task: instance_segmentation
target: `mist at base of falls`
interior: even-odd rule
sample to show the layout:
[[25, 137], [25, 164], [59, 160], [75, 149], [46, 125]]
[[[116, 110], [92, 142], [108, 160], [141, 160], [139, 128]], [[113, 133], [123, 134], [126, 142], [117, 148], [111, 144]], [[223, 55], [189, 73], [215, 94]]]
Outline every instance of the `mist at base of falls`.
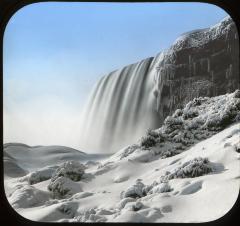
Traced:
[[105, 153], [113, 153], [126, 146], [137, 142], [145, 134], [148, 129], [158, 128], [160, 124], [160, 119], [157, 111], [156, 98], [154, 95], [154, 79], [156, 75], [156, 69], [154, 66], [156, 62], [155, 58], [148, 58], [138, 63], [127, 66], [122, 69], [114, 71], [100, 79], [93, 89], [86, 107], [83, 112], [81, 131], [80, 146], [82, 150], [87, 151]]

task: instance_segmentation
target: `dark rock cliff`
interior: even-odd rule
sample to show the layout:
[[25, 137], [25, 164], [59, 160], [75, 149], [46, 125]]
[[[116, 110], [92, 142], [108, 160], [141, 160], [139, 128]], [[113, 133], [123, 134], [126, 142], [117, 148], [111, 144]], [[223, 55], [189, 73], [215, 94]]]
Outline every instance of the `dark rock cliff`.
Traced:
[[227, 17], [219, 23], [210, 28], [192, 31], [184, 34], [176, 40], [169, 50], [165, 51], [157, 67], [157, 74], [155, 80], [155, 87], [154, 94], [157, 99], [157, 110], [162, 120], [176, 109], [181, 107], [195, 97], [204, 96], [215, 96], [234, 91], [235, 89], [239, 88], [239, 39], [236, 26], [230, 17]]

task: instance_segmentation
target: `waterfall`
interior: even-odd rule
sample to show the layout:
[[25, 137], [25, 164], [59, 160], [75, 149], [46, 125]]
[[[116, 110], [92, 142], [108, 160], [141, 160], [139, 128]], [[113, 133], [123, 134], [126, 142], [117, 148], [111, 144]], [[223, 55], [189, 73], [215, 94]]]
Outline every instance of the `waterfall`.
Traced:
[[89, 150], [95, 152], [109, 153], [118, 151], [120, 148], [138, 141], [140, 137], [146, 133], [147, 129], [160, 127], [159, 117], [156, 111], [156, 99], [153, 94], [154, 84], [154, 78], [156, 71], [153, 66], [155, 63], [154, 58], [148, 58], [138, 63], [127, 66], [122, 69], [113, 72], [101, 78], [101, 79], [94, 87], [83, 115], [83, 121], [81, 139], [82, 150]]
[[197, 30], [186, 33], [178, 38], [169, 49], [164, 50], [153, 58], [149, 58], [115, 71], [101, 78], [94, 88], [88, 102], [83, 114], [81, 127], [80, 142], [81, 149], [88, 152], [109, 153], [115, 152], [125, 146], [135, 143], [146, 133], [147, 129], [152, 129], [159, 128], [165, 117], [172, 113], [178, 108], [180, 108], [195, 97], [219, 95], [233, 91], [238, 88], [239, 80], [239, 41], [236, 27], [230, 17], [227, 17], [219, 23], [207, 29]]

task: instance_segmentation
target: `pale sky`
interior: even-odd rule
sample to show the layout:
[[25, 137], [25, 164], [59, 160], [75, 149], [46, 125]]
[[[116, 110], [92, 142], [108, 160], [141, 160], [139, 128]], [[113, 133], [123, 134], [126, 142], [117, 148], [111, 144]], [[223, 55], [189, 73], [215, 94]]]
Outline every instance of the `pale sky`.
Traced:
[[79, 142], [79, 128], [80, 113], [93, 86], [102, 76], [112, 71], [156, 54], [169, 47], [180, 34], [195, 29], [208, 27], [218, 22], [228, 14], [218, 6], [202, 3], [63, 3], [36, 3], [27, 6], [16, 12], [8, 23], [4, 36], [3, 54], [4, 78], [4, 142], [19, 142], [31, 145], [63, 145], [78, 148]]

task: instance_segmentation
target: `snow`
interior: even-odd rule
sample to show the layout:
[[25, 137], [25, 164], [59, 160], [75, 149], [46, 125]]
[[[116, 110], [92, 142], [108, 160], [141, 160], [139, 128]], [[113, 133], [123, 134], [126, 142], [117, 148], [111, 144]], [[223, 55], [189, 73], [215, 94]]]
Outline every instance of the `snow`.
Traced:
[[221, 20], [220, 22], [209, 28], [201, 29], [199, 29], [184, 33], [179, 37], [176, 40], [172, 47], [173, 49], [188, 48], [190, 47], [197, 48], [219, 37], [221, 36], [219, 35], [225, 34], [230, 30], [230, 26], [232, 26], [232, 20], [230, 16], [228, 16]]
[[[93, 160], [91, 156], [65, 147], [61, 149], [57, 146], [45, 147], [31, 147], [20, 144], [7, 144], [4, 149], [4, 182], [7, 199], [16, 211], [24, 217], [34, 221], [49, 222], [205, 222], [217, 219], [226, 214], [233, 206], [238, 196], [240, 184], [240, 138], [239, 105], [240, 91], [211, 98], [197, 98], [175, 113], [166, 120], [162, 127], [154, 131], [148, 131], [147, 136], [155, 137], [156, 143], [147, 147], [141, 145], [141, 138], [139, 143], [124, 148], [112, 156]], [[66, 172], [79, 172], [81, 176], [77, 180]], [[14, 168], [8, 164], [9, 159], [22, 168]], [[62, 169], [65, 173], [61, 174]]]

